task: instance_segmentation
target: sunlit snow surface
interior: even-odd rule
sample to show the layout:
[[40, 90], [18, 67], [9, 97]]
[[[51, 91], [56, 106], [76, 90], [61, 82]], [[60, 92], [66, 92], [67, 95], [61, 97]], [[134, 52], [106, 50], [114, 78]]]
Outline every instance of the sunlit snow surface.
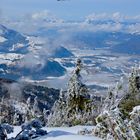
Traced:
[[[95, 127], [91, 126], [77, 126], [73, 127], [52, 127], [54, 128], [49, 127], [45, 127], [42, 129], [47, 130], [48, 134], [48, 135], [34, 139], [37, 140], [100, 140], [102, 139], [92, 136], [82, 135], [78, 135], [78, 131], [83, 130], [81, 129], [88, 128], [86, 129], [91, 130]], [[9, 138], [11, 137], [15, 137], [17, 133], [21, 130], [21, 128], [16, 126], [15, 128], [14, 126], [14, 133], [10, 134], [9, 137]]]
[[3, 42], [5, 42], [7, 39], [1, 36], [0, 37], [0, 43]]

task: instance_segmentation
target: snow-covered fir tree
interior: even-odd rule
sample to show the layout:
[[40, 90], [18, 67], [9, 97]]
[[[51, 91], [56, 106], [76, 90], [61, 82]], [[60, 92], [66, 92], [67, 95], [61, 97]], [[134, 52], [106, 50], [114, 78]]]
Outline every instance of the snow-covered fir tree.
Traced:
[[82, 63], [80, 59], [78, 59], [76, 65], [76, 67], [68, 83], [68, 90], [65, 92], [61, 90], [60, 92], [60, 96], [58, 101], [56, 101], [52, 109], [52, 111], [49, 117], [48, 121], [48, 125], [53, 126], [57, 126], [66, 125], [70, 126], [71, 125], [84, 124], [90, 122], [91, 124], [93, 120], [92, 116], [93, 108], [97, 109], [96, 108], [96, 105], [93, 104], [93, 101], [92, 101], [88, 92], [88, 89], [86, 85], [82, 83], [82, 78], [80, 73], [82, 68]]
[[3, 123], [7, 123], [15, 125], [20, 125], [25, 122], [27, 122], [33, 119], [33, 118], [37, 118], [41, 116], [42, 115], [43, 117], [43, 113], [41, 113], [40, 108], [39, 110], [37, 98], [35, 98], [33, 103], [31, 103], [31, 98], [29, 97], [26, 102], [21, 102], [16, 100], [3, 98], [2, 99], [0, 103], [0, 122]]
[[[140, 119], [139, 121], [140, 115], [140, 92], [139, 87], [140, 81], [138, 80], [140, 75], [140, 72], [138, 68], [135, 68], [130, 75], [129, 80], [129, 88], [127, 91], [123, 89], [123, 84], [118, 86], [118, 84], [117, 84], [116, 88], [109, 90], [108, 95], [105, 100], [103, 105], [104, 107], [102, 111], [98, 117], [96, 118], [96, 122], [97, 124], [94, 130], [93, 131], [93, 135], [97, 136], [105, 140], [138, 140], [140, 137]], [[119, 97], [119, 93], [123, 91], [125, 93]], [[120, 87], [122, 88], [117, 88]]]
[[140, 78], [139, 69], [136, 68], [138, 67], [134, 67], [132, 70], [132, 71], [129, 78], [129, 92], [133, 94], [137, 94], [138, 90], [139, 92], [140, 86]]
[[121, 112], [126, 115], [125, 116], [125, 117], [129, 117], [129, 114], [135, 106], [140, 105], [140, 69], [139, 67], [135, 67], [131, 69], [133, 70], [132, 71], [129, 76], [128, 91], [125, 93], [124, 94], [123, 98], [120, 103], [119, 106], [121, 108]]
[[38, 100], [37, 95], [34, 99], [33, 110], [32, 108], [33, 114], [33, 116], [36, 117], [39, 115], [40, 111], [38, 105]]
[[26, 105], [26, 114], [25, 118], [26, 116], [25, 120], [26, 122], [32, 119], [33, 117], [33, 113], [31, 103], [31, 97], [28, 97], [26, 103], [27, 107]]

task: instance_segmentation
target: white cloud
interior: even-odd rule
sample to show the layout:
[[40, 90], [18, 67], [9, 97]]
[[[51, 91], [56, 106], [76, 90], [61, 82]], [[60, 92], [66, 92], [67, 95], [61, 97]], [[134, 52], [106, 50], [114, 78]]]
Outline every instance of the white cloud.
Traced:
[[111, 17], [109, 17], [116, 21], [122, 21], [126, 18], [118, 12], [114, 13], [113, 13]]
[[137, 24], [129, 25], [128, 28], [128, 32], [131, 33], [136, 33], [140, 34], [140, 23], [135, 23]]
[[[58, 42], [54, 40], [52, 41], [45, 38], [40, 38], [34, 37], [36, 38], [29, 38], [31, 43], [29, 44], [31, 44], [29, 48], [29, 50], [30, 50], [28, 54], [27, 54], [19, 61], [18, 66], [21, 68], [25, 68], [35, 71], [39, 71], [44, 68], [45, 65], [46, 67], [47, 62], [50, 58], [50, 57], [53, 53], [56, 48], [57, 47], [59, 46]], [[37, 45], [34, 45], [39, 43], [43, 45], [41, 46], [35, 46]]]
[[[63, 37], [61, 38], [65, 39], [69, 37], [66, 37], [71, 35], [71, 33], [81, 31], [94, 31], [92, 32], [99, 31], [115, 31], [130, 32], [134, 33], [135, 32], [139, 32], [140, 15], [131, 16], [127, 16], [117, 12], [111, 14], [105, 13], [101, 13], [99, 14], [93, 13], [89, 15], [85, 18], [85, 22], [84, 20], [80, 22], [75, 21], [71, 22], [65, 21], [57, 17], [49, 11], [45, 10], [46, 11], [43, 11], [26, 15], [22, 17], [18, 20], [14, 21], [6, 21], [5, 24], [12, 28], [24, 33], [30, 34], [34, 34], [38, 29], [42, 28], [47, 30], [52, 29], [54, 29], [58, 31]], [[65, 34], [66, 32], [67, 34], [67, 35]]]
[[53, 14], [49, 11], [47, 10], [45, 10], [40, 12], [34, 13], [29, 16], [31, 19], [31, 20], [35, 21], [33, 20], [38, 21], [44, 22], [43, 21], [45, 22], [52, 23], [59, 23], [63, 22], [63, 20], [59, 18], [58, 18]]
[[[44, 63], [42, 58], [41, 60], [39, 56], [36, 56], [32, 53], [28, 53], [30, 54], [24, 55], [26, 56], [22, 58], [19, 63], [19, 67], [23, 68], [27, 68], [33, 70], [33, 69], [37, 71], [38, 70], [39, 70], [41, 68], [42, 68], [43, 65]], [[39, 68], [39, 69], [38, 68], [37, 66], [40, 65], [42, 67], [40, 67]]]
[[100, 20], [104, 19], [104, 20], [109, 18], [107, 14], [105, 13], [97, 14], [93, 13], [89, 15], [86, 17], [86, 20], [87, 22], [91, 20], [91, 21]]
[[109, 14], [105, 13], [101, 13], [99, 14], [93, 13], [87, 16], [85, 21], [88, 22], [101, 21], [112, 20], [116, 22], [129, 21], [139, 21], [140, 23], [140, 15], [132, 16], [130, 16], [124, 15], [119, 12], [114, 12], [116, 13]]

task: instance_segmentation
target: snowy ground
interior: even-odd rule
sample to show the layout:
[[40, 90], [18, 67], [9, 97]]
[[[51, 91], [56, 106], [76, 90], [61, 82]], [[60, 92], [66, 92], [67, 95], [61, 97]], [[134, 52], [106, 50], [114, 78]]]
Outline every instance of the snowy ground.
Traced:
[[[76, 126], [74, 127], [55, 127], [51, 128], [49, 127], [45, 127], [44, 130], [47, 130], [48, 134], [48, 135], [35, 139], [36, 140], [100, 140], [102, 139], [92, 136], [88, 136], [78, 135], [78, 131], [83, 129], [86, 128], [89, 130], [92, 130], [93, 128], [93, 126]], [[17, 133], [21, 130], [21, 128], [16, 126], [14, 129], [15, 130], [14, 133], [10, 134], [9, 137], [9, 138], [11, 137], [15, 137]]]

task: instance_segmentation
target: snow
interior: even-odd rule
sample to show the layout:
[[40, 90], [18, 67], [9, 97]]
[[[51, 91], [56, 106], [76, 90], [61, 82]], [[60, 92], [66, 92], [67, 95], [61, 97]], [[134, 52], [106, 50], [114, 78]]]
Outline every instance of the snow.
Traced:
[[17, 49], [25, 47], [24, 46], [24, 44], [18, 43], [17, 44], [13, 44], [12, 47], [12, 49], [11, 47], [9, 51], [15, 51]]
[[[76, 126], [72, 127], [45, 127], [42, 129], [47, 130], [48, 134], [48, 135], [34, 139], [37, 140], [100, 140], [102, 139], [93, 136], [87, 135], [78, 135], [78, 131], [83, 130], [85, 128], [89, 129], [87, 130], [91, 130], [95, 127], [93, 126]], [[14, 133], [8, 135], [9, 139], [11, 137], [15, 137], [21, 130], [20, 126], [15, 126], [14, 129]]]
[[132, 109], [134, 110], [137, 111], [135, 110], [140, 110], [140, 105], [136, 106]]
[[63, 131], [61, 132], [60, 130], [60, 134], [60, 135], [56, 136], [54, 134], [56, 133], [57, 134], [58, 133], [59, 134], [58, 132], [56, 132], [53, 134], [54, 133], [50, 133], [52, 134], [52, 136], [50, 136], [48, 135], [47, 137], [35, 139], [38, 140], [98, 140], [100, 139], [90, 136], [82, 136], [78, 135], [68, 134], [66, 132], [66, 135]]
[[1, 36], [0, 37], [0, 43], [2, 43], [6, 41], [7, 39]]
[[129, 114], [135, 114], [136, 111], [137, 113], [140, 109], [140, 105], [136, 106], [132, 109], [134, 110]]
[[14, 62], [15, 60], [19, 60], [23, 58], [24, 55], [20, 54], [12, 53], [0, 53], [0, 64], [5, 64], [9, 65], [14, 64]]
[[25, 55], [14, 53], [0, 53], [0, 59], [7, 60], [11, 60], [12, 61], [16, 59], [20, 59]]

